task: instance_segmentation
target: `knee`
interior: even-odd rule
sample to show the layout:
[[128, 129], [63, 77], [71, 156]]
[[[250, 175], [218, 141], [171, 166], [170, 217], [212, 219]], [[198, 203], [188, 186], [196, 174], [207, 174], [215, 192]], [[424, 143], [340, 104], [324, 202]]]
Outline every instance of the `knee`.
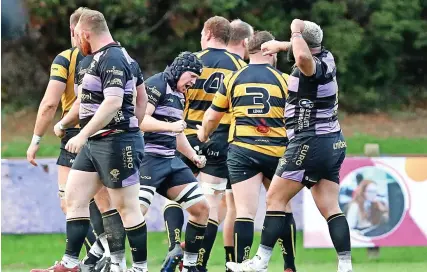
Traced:
[[252, 207], [242, 206], [238, 205], [236, 208], [236, 217], [241, 218], [247, 218], [254, 219], [256, 215], [257, 211], [257, 207]]
[[279, 194], [271, 191], [273, 190], [268, 190], [267, 193], [266, 198], [266, 202], [267, 210], [285, 210], [285, 206], [286, 208], [288, 204], [288, 200], [282, 199], [280, 199]]
[[[66, 212], [73, 211], [83, 209], [89, 209], [89, 203], [88, 201], [84, 201], [76, 197], [69, 197], [65, 198], [67, 199], [64, 204], [65, 208], [62, 210], [68, 211]], [[61, 203], [62, 205], [62, 202]]]
[[189, 213], [194, 217], [201, 221], [207, 221], [209, 217], [210, 208], [208, 203], [206, 199], [205, 199], [203, 200], [202, 200], [189, 209]]
[[337, 214], [342, 213], [342, 212], [338, 204], [338, 203], [335, 205], [319, 205], [318, 208], [319, 211], [325, 219], [326, 220], [331, 216], [335, 214]]

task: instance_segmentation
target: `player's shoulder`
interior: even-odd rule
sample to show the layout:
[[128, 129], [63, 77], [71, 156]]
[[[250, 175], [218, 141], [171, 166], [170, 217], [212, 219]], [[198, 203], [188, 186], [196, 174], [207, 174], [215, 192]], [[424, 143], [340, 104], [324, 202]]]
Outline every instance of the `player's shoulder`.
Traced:
[[145, 84], [147, 89], [152, 91], [153, 92], [165, 93], [166, 91], [166, 85], [167, 83], [165, 79], [163, 71], [159, 73], [155, 74], [145, 80]]
[[70, 65], [71, 58], [72, 54], [74, 48], [69, 48], [65, 50], [64, 50], [58, 54], [56, 56], [53, 61], [53, 64], [60, 65], [66, 68]]

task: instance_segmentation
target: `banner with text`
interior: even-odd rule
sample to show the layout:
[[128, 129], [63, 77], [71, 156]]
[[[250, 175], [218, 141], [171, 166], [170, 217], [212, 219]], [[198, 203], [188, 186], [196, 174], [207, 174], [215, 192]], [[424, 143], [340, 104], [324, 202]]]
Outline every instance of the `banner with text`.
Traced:
[[[427, 200], [427, 157], [410, 157], [406, 158], [396, 157], [360, 158], [346, 158], [340, 172], [341, 179], [339, 201], [340, 206], [347, 218], [351, 233], [352, 247], [419, 246], [427, 246], [427, 218], [426, 214]], [[309, 190], [305, 189], [303, 195], [304, 247], [314, 248], [327, 247], [333, 247], [326, 221], [319, 212]]]

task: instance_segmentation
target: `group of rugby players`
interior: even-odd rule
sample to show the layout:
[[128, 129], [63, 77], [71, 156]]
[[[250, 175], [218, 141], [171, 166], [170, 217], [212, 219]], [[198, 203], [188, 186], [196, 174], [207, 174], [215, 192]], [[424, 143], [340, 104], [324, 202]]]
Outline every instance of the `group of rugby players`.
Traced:
[[[127, 235], [134, 263], [128, 271], [147, 272], [147, 229], [144, 216], [152, 202], [156, 192], [169, 200], [165, 206], [164, 217], [169, 243], [169, 251], [160, 271], [175, 271], [178, 265], [181, 271], [207, 271], [207, 264], [217, 233], [218, 225], [224, 222], [224, 243], [227, 271], [266, 271], [276, 241], [282, 248], [285, 272], [295, 271], [295, 224], [289, 202], [304, 186], [310, 188], [315, 202], [328, 224], [332, 241], [337, 251], [339, 272], [352, 272], [350, 239], [347, 221], [338, 205], [339, 171], [345, 156], [345, 145], [334, 144], [344, 141], [337, 118], [338, 100], [335, 62], [332, 54], [321, 45], [323, 33], [316, 23], [295, 19], [291, 25], [291, 38], [289, 42], [279, 42], [267, 31], [254, 31], [250, 25], [240, 20], [229, 21], [219, 15], [206, 20], [201, 35], [201, 51], [197, 53], [183, 52], [163, 71], [145, 80], [138, 64], [111, 35], [102, 12], [80, 7], [70, 17], [72, 48], [62, 52], [53, 60], [49, 84], [40, 106], [32, 140], [27, 152], [27, 159], [34, 165], [40, 142], [54, 116], [61, 99], [63, 117], [54, 127], [55, 134], [61, 138], [61, 152], [57, 162], [61, 206], [66, 216], [66, 249], [62, 259], [50, 268], [31, 271], [75, 272], [80, 271], [126, 271], [125, 240]], [[254, 258], [249, 258], [254, 235], [254, 219], [257, 212], [261, 184], [267, 189], [267, 209], [260, 245]], [[276, 69], [278, 51], [288, 51], [288, 61], [295, 63], [289, 76]], [[184, 243], [181, 243], [181, 232], [184, 222], [183, 208], [189, 213]], [[88, 250], [83, 261], [78, 259], [83, 243]]]

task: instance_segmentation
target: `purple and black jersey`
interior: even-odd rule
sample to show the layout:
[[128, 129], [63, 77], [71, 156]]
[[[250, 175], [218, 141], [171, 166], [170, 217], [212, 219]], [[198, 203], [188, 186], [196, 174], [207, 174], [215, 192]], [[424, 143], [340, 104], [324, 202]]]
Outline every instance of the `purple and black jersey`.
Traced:
[[285, 125], [288, 137], [290, 140], [296, 136], [310, 136], [326, 134], [337, 132], [341, 130], [337, 117], [338, 105], [338, 87], [336, 77], [336, 67], [333, 55], [328, 50], [322, 50], [322, 52], [313, 56], [316, 66], [315, 74], [309, 77], [305, 76], [296, 65], [289, 78], [288, 91], [289, 96], [286, 101], [285, 116]]
[[[152, 117], [160, 121], [171, 122], [175, 122], [183, 119], [183, 113], [185, 102], [184, 94], [172, 90], [167, 81], [163, 72], [161, 72], [149, 78], [145, 81], [148, 98], [148, 102], [152, 104], [155, 108]], [[148, 153], [164, 157], [174, 157], [176, 149], [176, 137], [177, 133], [164, 131], [166, 132], [144, 132], [145, 149], [145, 153]]]
[[82, 91], [80, 108], [79, 112], [80, 124], [82, 128], [88, 123], [95, 114], [101, 104], [107, 96], [116, 96], [123, 97], [122, 107], [107, 126], [102, 130], [109, 130], [116, 129], [128, 131], [139, 131], [138, 121], [134, 113], [135, 109], [136, 87], [144, 82], [143, 76], [138, 64], [128, 54], [124, 48], [117, 44], [113, 43], [105, 46], [96, 52], [84, 58], [77, 69], [75, 82], [80, 86]]

